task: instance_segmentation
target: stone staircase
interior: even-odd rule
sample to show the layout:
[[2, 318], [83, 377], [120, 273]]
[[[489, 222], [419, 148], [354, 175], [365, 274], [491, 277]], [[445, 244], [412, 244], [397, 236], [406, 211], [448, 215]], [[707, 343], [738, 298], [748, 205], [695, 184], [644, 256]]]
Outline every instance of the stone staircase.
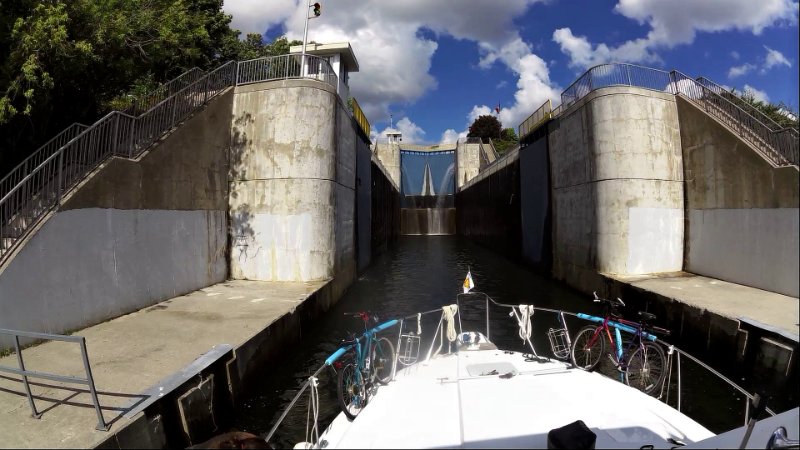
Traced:
[[[0, 180], [0, 264], [4, 261], [20, 240], [59, 203], [61, 193], [98, 165], [101, 161], [91, 161], [90, 148], [98, 145], [96, 136], [83, 136], [89, 127], [75, 122], [38, 149]], [[172, 97], [180, 96], [183, 103], [187, 102], [187, 95], [192, 95], [187, 88], [208, 74], [197, 68], [192, 68], [134, 101], [131, 105], [117, 113], [140, 115]], [[149, 127], [139, 136], [154, 140], [159, 132], [155, 127]], [[218, 87], [204, 91], [204, 101], [218, 94], [223, 88]], [[133, 142], [120, 139], [124, 146], [133, 148]], [[73, 145], [79, 139], [90, 142]], [[115, 131], [119, 129], [118, 121]]]

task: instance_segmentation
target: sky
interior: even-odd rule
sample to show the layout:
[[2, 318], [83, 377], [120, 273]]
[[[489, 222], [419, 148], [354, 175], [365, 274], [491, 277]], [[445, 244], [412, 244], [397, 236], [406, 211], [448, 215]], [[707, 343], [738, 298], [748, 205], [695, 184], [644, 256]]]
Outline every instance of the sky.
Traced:
[[[561, 92], [590, 67], [607, 62], [627, 62], [665, 70], [676, 70], [693, 77], [704, 76], [723, 86], [751, 92], [757, 99], [789, 105], [796, 112], [798, 108], [798, 2], [793, 0], [313, 0], [321, 3], [322, 16], [309, 21], [308, 40], [323, 43], [350, 42], [361, 69], [350, 76], [350, 90], [364, 111], [379, 142], [391, 128], [403, 132], [403, 142], [422, 144], [450, 143], [464, 137], [474, 118], [500, 109], [498, 117], [504, 128], [515, 128], [548, 99], [559, 105]], [[261, 32], [267, 42], [281, 36], [302, 41], [306, 0], [225, 0], [223, 9], [232, 16], [232, 27], [244, 32]]]

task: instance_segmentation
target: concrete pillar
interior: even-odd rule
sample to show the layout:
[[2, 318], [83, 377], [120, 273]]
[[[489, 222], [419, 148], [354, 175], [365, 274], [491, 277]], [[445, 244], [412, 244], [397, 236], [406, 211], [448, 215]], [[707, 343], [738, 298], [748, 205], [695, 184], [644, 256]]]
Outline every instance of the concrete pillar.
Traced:
[[354, 273], [355, 132], [351, 121], [333, 88], [323, 83], [307, 80], [286, 80], [237, 87], [234, 98], [230, 171], [231, 278], [276, 281], [306, 281], [327, 279], [346, 274], [343, 278], [348, 280]]
[[400, 145], [397, 143], [375, 143], [375, 155], [391, 178], [395, 185], [399, 187], [401, 179]]
[[576, 279], [582, 270], [622, 274], [639, 274], [682, 270], [684, 213], [682, 157], [675, 96], [639, 88], [613, 87], [595, 90], [564, 112], [549, 135], [553, 185], [554, 275], [559, 278]]

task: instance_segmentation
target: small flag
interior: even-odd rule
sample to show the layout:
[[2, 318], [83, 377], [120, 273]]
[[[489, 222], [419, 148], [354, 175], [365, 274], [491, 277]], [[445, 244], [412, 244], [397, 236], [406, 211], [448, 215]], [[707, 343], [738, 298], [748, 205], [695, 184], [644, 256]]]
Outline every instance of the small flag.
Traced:
[[499, 114], [500, 112], [500, 108], [499, 101], [497, 105], [495, 108], [496, 113]]
[[463, 293], [468, 293], [475, 286], [473, 280], [471, 276], [471, 272], [469, 269], [465, 279], [463, 283]]

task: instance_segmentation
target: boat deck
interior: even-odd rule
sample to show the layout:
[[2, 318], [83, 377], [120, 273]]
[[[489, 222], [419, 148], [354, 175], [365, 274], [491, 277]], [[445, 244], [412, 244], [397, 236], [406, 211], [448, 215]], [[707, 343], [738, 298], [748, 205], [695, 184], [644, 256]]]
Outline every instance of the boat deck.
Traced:
[[516, 352], [476, 349], [439, 356], [398, 371], [394, 381], [377, 389], [364, 409], [352, 423], [341, 413], [321, 437], [324, 448], [427, 448], [448, 447], [477, 448], [504, 447], [547, 448], [547, 433], [580, 419], [597, 435], [596, 448], [636, 448], [649, 444], [657, 448], [670, 448], [676, 446], [667, 439], [672, 438], [689, 444], [713, 436], [710, 431], [663, 403], [632, 388], [598, 374], [570, 368], [560, 361], [536, 361]]

